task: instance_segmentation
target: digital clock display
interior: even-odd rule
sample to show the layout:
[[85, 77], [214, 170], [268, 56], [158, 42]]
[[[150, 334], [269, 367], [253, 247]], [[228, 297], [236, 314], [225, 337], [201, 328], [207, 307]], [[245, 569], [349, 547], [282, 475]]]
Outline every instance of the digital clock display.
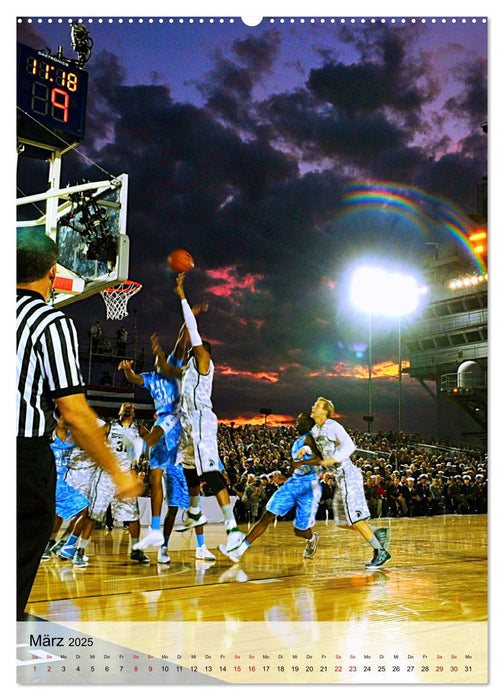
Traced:
[[18, 43], [17, 110], [18, 137], [64, 150], [69, 145], [80, 141], [84, 138], [88, 76], [87, 72], [68, 59], [53, 56]]

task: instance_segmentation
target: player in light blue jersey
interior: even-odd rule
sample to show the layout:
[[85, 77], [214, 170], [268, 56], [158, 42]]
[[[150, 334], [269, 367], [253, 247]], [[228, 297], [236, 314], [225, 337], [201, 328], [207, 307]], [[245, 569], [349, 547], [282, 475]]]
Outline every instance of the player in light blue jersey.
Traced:
[[[148, 389], [153, 399], [156, 415], [156, 420], [152, 429], [148, 431], [142, 426], [140, 433], [148, 448], [153, 448], [160, 440], [167, 441], [167, 447], [177, 445], [180, 433], [180, 380], [175, 376], [168, 377], [160, 370], [158, 357], [154, 348], [158, 345], [157, 336], [153, 335], [150, 340], [155, 354], [155, 370], [138, 374], [133, 371], [133, 360], [122, 360], [118, 368], [123, 370], [127, 379], [134, 384]], [[164, 464], [151, 465], [149, 477], [151, 493], [151, 525], [147, 533], [135, 547], [142, 550], [151, 545], [160, 547], [163, 543], [163, 535], [161, 531], [161, 513], [163, 498], [163, 492], [162, 481], [164, 473]], [[181, 367], [185, 348], [178, 342], [173, 352], [166, 361], [174, 367]]]
[[[51, 559], [51, 554], [57, 554], [59, 550], [67, 541], [69, 537], [76, 541], [80, 533], [83, 518], [89, 501], [84, 496], [66, 482], [64, 478], [69, 465], [72, 453], [76, 445], [72, 436], [63, 418], [60, 417], [54, 433], [51, 448], [54, 454], [56, 470], [56, 511], [52, 534], [41, 559], [46, 560]], [[64, 534], [57, 543], [57, 536], [62, 524], [66, 519], [70, 522]]]
[[[292, 459], [290, 470], [291, 476], [272, 496], [266, 505], [265, 511], [259, 520], [244, 537], [236, 548], [230, 549], [220, 546], [220, 550], [234, 562], [238, 562], [253, 542], [264, 533], [271, 522], [278, 516], [284, 516], [295, 506], [294, 532], [296, 536], [306, 540], [306, 546], [303, 554], [303, 558], [312, 558], [316, 552], [319, 539], [319, 535], [312, 531], [322, 491], [316, 466], [321, 463], [321, 455], [310, 432], [314, 422], [308, 413], [299, 413], [296, 422], [296, 429], [299, 435], [293, 444], [291, 450]], [[305, 455], [301, 458], [298, 456], [300, 451]]]

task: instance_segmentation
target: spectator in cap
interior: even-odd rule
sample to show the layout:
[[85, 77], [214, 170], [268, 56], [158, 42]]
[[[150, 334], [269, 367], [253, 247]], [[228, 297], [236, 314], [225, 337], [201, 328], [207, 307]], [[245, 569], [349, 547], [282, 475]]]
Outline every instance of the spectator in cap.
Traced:
[[430, 485], [431, 505], [431, 511], [432, 515], [440, 515], [445, 513], [445, 504], [443, 494], [443, 489], [442, 480], [438, 477], [434, 477]]
[[446, 512], [452, 514], [456, 512], [457, 502], [459, 495], [460, 490], [456, 479], [450, 475], [446, 479], [444, 487], [444, 495], [446, 510]]
[[238, 481], [231, 486], [231, 492], [237, 497], [233, 508], [233, 512], [237, 523], [246, 523], [248, 520], [248, 510], [246, 506], [243, 502], [243, 498], [245, 490], [245, 484], [242, 478], [238, 480]]
[[473, 492], [474, 500], [474, 509], [476, 513], [480, 514], [487, 513], [487, 484], [483, 474], [480, 473], [476, 474], [474, 488]]
[[404, 493], [403, 492], [404, 488], [401, 484], [399, 472], [393, 474], [392, 481], [387, 490], [387, 495], [391, 510], [392, 517], [402, 517], [406, 516], [408, 512], [408, 508]]
[[275, 470], [268, 475], [270, 476], [266, 478], [266, 482], [264, 482], [263, 477], [264, 475], [261, 476], [261, 481], [263, 485], [267, 502], [278, 488], [275, 478], [277, 474], [281, 474], [279, 470]]
[[378, 499], [376, 491], [374, 487], [374, 477], [370, 474], [366, 479], [364, 485], [364, 490], [366, 501], [370, 510], [371, 518], [377, 518], [377, 501]]
[[468, 474], [464, 474], [462, 478], [462, 483], [460, 487], [460, 492], [458, 504], [458, 512], [461, 514], [468, 514], [473, 512], [474, 490], [472, 483], [471, 476]]
[[415, 502], [413, 498], [416, 492], [415, 487], [415, 479], [411, 476], [407, 476], [405, 480], [405, 488], [403, 488], [403, 494], [406, 502], [407, 508], [407, 514], [410, 518], [414, 516], [414, 508]]
[[377, 514], [376, 517], [381, 518], [383, 511], [383, 506], [386, 495], [385, 487], [382, 481], [382, 476], [379, 474], [375, 474], [373, 478], [373, 487], [376, 493], [376, 510]]
[[432, 499], [431, 495], [430, 488], [426, 474], [420, 474], [415, 490], [416, 492], [414, 497], [415, 503], [415, 515], [420, 516], [425, 516], [429, 514]]
[[266, 502], [266, 497], [264, 488], [259, 478], [253, 478], [250, 483], [246, 486], [242, 500], [249, 513], [251, 523], [258, 520]]

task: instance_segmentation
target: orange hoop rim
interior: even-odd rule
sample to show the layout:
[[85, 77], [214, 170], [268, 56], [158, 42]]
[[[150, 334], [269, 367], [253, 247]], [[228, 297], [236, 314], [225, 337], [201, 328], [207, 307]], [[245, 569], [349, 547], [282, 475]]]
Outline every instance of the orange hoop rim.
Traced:
[[131, 280], [127, 280], [114, 287], [110, 287], [102, 290], [100, 294], [107, 293], [121, 293], [132, 292], [133, 290], [138, 291], [142, 288], [142, 284]]

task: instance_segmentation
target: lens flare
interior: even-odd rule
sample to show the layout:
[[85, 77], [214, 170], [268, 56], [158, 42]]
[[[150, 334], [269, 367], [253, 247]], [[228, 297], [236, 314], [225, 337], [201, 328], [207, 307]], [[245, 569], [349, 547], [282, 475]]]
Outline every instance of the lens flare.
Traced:
[[480, 251], [476, 250], [470, 239], [479, 228], [452, 203], [446, 200], [431, 196], [419, 189], [394, 183], [357, 181], [344, 188], [340, 218], [347, 217], [366, 211], [394, 214], [406, 220], [427, 239], [437, 240], [436, 233], [441, 230], [457, 241], [468, 253], [475, 262], [479, 272], [483, 274], [487, 272], [486, 263], [483, 256], [484, 248]]

